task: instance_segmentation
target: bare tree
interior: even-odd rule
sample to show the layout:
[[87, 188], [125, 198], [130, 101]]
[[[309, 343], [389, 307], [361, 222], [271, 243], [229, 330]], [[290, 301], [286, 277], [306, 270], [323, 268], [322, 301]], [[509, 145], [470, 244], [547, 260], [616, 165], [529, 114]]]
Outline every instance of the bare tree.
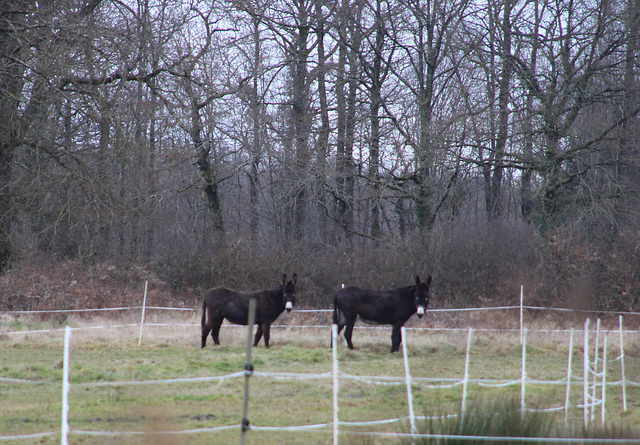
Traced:
[[324, 215], [320, 218], [320, 232], [325, 240], [327, 239], [327, 220], [325, 216], [329, 212], [327, 198], [325, 192], [327, 188], [328, 174], [328, 164], [330, 151], [329, 142], [330, 144], [331, 127], [327, 81], [327, 75], [329, 68], [327, 59], [335, 50], [328, 49], [325, 45], [326, 39], [330, 25], [327, 20], [328, 16], [335, 13], [335, 8], [329, 3], [328, 12], [324, 13], [323, 6], [327, 2], [320, 0], [315, 0], [315, 12], [317, 47], [317, 92], [319, 105], [320, 125], [317, 132], [315, 152], [317, 153], [317, 161], [315, 169], [319, 208]]
[[353, 157], [357, 107], [357, 96], [361, 73], [359, 61], [362, 38], [362, 2], [358, 1], [343, 0], [338, 13], [338, 40], [339, 48], [336, 85], [337, 122], [336, 147], [336, 219], [348, 239], [351, 235], [353, 230], [354, 208], [355, 167]]
[[447, 88], [451, 65], [447, 65], [448, 53], [453, 46], [452, 40], [456, 34], [456, 30], [464, 19], [469, 2], [465, 0], [455, 2], [410, 0], [401, 3], [406, 10], [406, 16], [395, 21], [393, 35], [400, 50], [400, 56], [407, 59], [407, 67], [396, 68], [397, 74], [407, 91], [411, 92], [417, 113], [417, 130], [407, 129], [401, 132], [415, 152], [415, 173], [411, 176], [416, 188], [414, 197], [415, 209], [418, 225], [422, 230], [429, 230], [435, 221], [437, 203], [435, 188], [436, 161], [439, 157], [440, 148], [437, 136], [438, 131], [434, 126], [434, 111], [438, 105], [438, 93]]
[[534, 25], [542, 32], [535, 34], [519, 31], [518, 39], [529, 48], [535, 48], [538, 56], [534, 65], [531, 58], [513, 55], [514, 69], [527, 92], [534, 97], [537, 114], [541, 122], [540, 132], [543, 138], [544, 148], [538, 156], [524, 160], [523, 169], [535, 172], [540, 175], [542, 183], [540, 206], [537, 213], [539, 227], [549, 228], [563, 219], [579, 198], [575, 193], [575, 187], [590, 170], [598, 167], [600, 161], [594, 158], [588, 159], [583, 155], [593, 154], [592, 149], [618, 126], [621, 120], [600, 123], [599, 128], [588, 137], [571, 138], [579, 120], [587, 110], [604, 100], [613, 100], [619, 89], [602, 83], [598, 79], [612, 74], [617, 68], [617, 53], [621, 50], [624, 40], [618, 36], [615, 29], [617, 18], [612, 14], [608, 0], [602, 0], [596, 4], [570, 3], [547, 3], [537, 16], [543, 19]]
[[312, 191], [310, 187], [312, 180], [310, 164], [313, 159], [310, 134], [313, 115], [310, 109], [310, 89], [313, 79], [309, 71], [310, 54], [317, 43], [313, 41], [313, 34], [315, 2], [311, 0], [295, 0], [275, 3], [267, 10], [264, 22], [278, 43], [278, 49], [283, 55], [282, 66], [286, 66], [288, 78], [283, 81], [286, 99], [284, 106], [286, 110], [286, 130], [280, 130], [280, 138], [283, 142], [282, 165], [284, 166], [288, 191], [286, 199], [286, 232], [297, 239], [303, 239], [307, 225], [307, 214], [310, 207]]
[[10, 263], [13, 254], [11, 230], [20, 209], [16, 206], [19, 200], [14, 182], [18, 180], [14, 170], [18, 151], [22, 149], [41, 150], [53, 155], [58, 151], [51, 143], [57, 129], [47, 128], [49, 113], [65, 86], [69, 84], [65, 62], [73, 48], [73, 27], [84, 20], [99, 5], [99, 1], [88, 2], [83, 8], [67, 11], [64, 4], [52, 4], [40, 5], [31, 1], [12, 1], [2, 5], [0, 16], [0, 107], [0, 271]]
[[[513, 0], [505, 0], [502, 9], [502, 19], [499, 26], [491, 26], [490, 33], [494, 34], [498, 29], [500, 30], [498, 54], [501, 60], [501, 65], [498, 83], [498, 113], [497, 132], [488, 161], [484, 166], [483, 172], [485, 184], [485, 202], [487, 213], [492, 217], [497, 217], [502, 213], [501, 206], [502, 185], [504, 172], [503, 162], [505, 155], [506, 145], [509, 134], [509, 126], [510, 86], [512, 69], [511, 64], [511, 37], [512, 33], [511, 17]], [[490, 23], [498, 19], [498, 12], [489, 5]], [[492, 85], [488, 88], [492, 91]], [[490, 105], [492, 110], [494, 105]]]
[[640, 151], [637, 146], [637, 141], [640, 134], [640, 127], [632, 118], [638, 113], [637, 109], [640, 102], [640, 84], [638, 77], [640, 70], [640, 0], [632, 0], [627, 2], [623, 17], [626, 37], [624, 55], [623, 92], [622, 106], [623, 120], [620, 130], [619, 146], [615, 157], [620, 166], [616, 173], [616, 181], [620, 186], [620, 197], [617, 207], [618, 218], [625, 220], [632, 220], [638, 217], [637, 206], [639, 189], [637, 184], [640, 180]]
[[370, 208], [370, 229], [372, 236], [376, 237], [382, 233], [381, 213], [380, 200], [383, 193], [381, 171], [381, 113], [383, 106], [383, 85], [389, 74], [395, 48], [388, 35], [389, 22], [392, 18], [393, 11], [390, 4], [381, 0], [377, 0], [370, 6], [373, 22], [370, 30], [365, 31], [365, 40], [368, 46], [362, 50], [361, 63], [369, 96], [370, 109], [369, 116], [370, 127], [369, 146], [368, 179], [373, 191]]
[[17, 98], [21, 97], [21, 92], [25, 84], [24, 74], [26, 70], [24, 58], [28, 52], [21, 42], [29, 31], [26, 21], [26, 13], [18, 12], [29, 10], [32, 2], [19, 2], [12, 8], [14, 12], [3, 11], [1, 15], [2, 21], [0, 25], [0, 59], [2, 63], [0, 67], [0, 272], [4, 270], [10, 263], [13, 253], [11, 238], [11, 229], [15, 216], [15, 210], [13, 206], [12, 175], [12, 165], [14, 154], [20, 144], [27, 126], [28, 116], [24, 116], [20, 111], [21, 105]]
[[[520, 182], [520, 212], [525, 221], [530, 222], [535, 205], [534, 195], [532, 182], [534, 173], [531, 167], [533, 162], [534, 151], [533, 147], [535, 138], [534, 125], [533, 121], [534, 117], [534, 96], [526, 93], [523, 105], [524, 111], [522, 118], [522, 132], [523, 136], [522, 151], [522, 156], [523, 162], [527, 167], [522, 170]], [[538, 35], [542, 17], [538, 0], [534, 0], [531, 7], [532, 11], [531, 30], [531, 35]], [[537, 72], [537, 61], [540, 44], [539, 39], [533, 39], [529, 48], [529, 59], [528, 57], [529, 68], [533, 73]]]

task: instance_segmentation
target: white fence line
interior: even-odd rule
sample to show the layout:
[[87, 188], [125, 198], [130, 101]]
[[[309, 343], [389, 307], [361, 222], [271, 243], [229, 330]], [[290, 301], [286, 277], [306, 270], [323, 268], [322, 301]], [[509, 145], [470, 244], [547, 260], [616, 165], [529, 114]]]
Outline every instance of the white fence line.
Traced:
[[[279, 324], [273, 324], [270, 328], [285, 329], [330, 329], [331, 324], [313, 325]], [[22, 331], [18, 331], [0, 332], [0, 336], [37, 334], [42, 333], [64, 332], [65, 328], [54, 328], [50, 329], [42, 329]], [[437, 331], [448, 332], [466, 332], [468, 328], [426, 327], [417, 327], [406, 327], [406, 331], [420, 331], [433, 332]], [[72, 327], [73, 331], [134, 327], [139, 327], [141, 323], [129, 323], [127, 324], [119, 324], [95, 326], [77, 327]], [[155, 327], [178, 326], [199, 328], [201, 324], [191, 323], [165, 323], [145, 322], [144, 326]], [[521, 329], [515, 328], [474, 328], [474, 332], [486, 332], [519, 333]], [[569, 329], [541, 329], [527, 328], [529, 332], [544, 333], [570, 333], [573, 328]], [[354, 330], [389, 330], [392, 328], [385, 326], [354, 326]], [[226, 328], [234, 328], [239, 329], [245, 327], [240, 325], [228, 324], [226, 322], [222, 325]], [[624, 333], [631, 334], [640, 334], [640, 330], [630, 330], [624, 330]], [[623, 359], [639, 359], [635, 357], [630, 357], [625, 355]], [[622, 359], [620, 355], [611, 361]]]
[[[472, 330], [468, 328], [467, 362], [463, 379], [411, 377], [408, 364], [406, 331], [463, 331], [467, 328], [403, 328], [403, 351], [405, 366], [405, 377], [348, 375], [338, 370], [337, 353], [337, 332], [332, 324], [334, 364], [332, 372], [320, 374], [272, 373], [255, 372], [256, 376], [285, 380], [293, 380], [333, 378], [334, 415], [333, 422], [292, 427], [256, 426], [252, 425], [250, 429], [266, 431], [291, 431], [323, 429], [333, 425], [334, 445], [338, 443], [339, 425], [352, 426], [381, 425], [410, 420], [412, 437], [430, 437], [434, 435], [418, 435], [414, 420], [424, 418], [414, 414], [411, 386], [417, 385], [429, 389], [451, 388], [463, 385], [462, 413], [464, 413], [467, 385], [471, 383], [486, 387], [504, 387], [514, 385], [521, 385], [521, 407], [523, 411], [533, 411], [526, 408], [525, 399], [526, 384], [548, 384], [567, 385], [565, 405], [558, 408], [549, 408], [544, 411], [565, 410], [565, 420], [569, 407], [569, 388], [573, 385], [583, 385], [584, 403], [573, 406], [583, 409], [585, 425], [593, 419], [595, 407], [601, 405], [601, 417], [604, 424], [605, 416], [606, 386], [622, 386], [623, 409], [626, 410], [626, 386], [640, 387], [640, 383], [627, 380], [625, 376], [622, 315], [640, 315], [636, 312], [592, 311], [525, 306], [521, 295], [521, 305], [480, 308], [433, 309], [429, 312], [486, 311], [520, 309], [520, 329], [475, 329], [475, 331], [485, 331], [520, 332], [522, 344], [522, 360], [521, 377], [515, 380], [473, 379], [469, 377], [468, 364]], [[566, 378], [554, 381], [530, 380], [526, 374], [526, 329], [524, 325], [523, 309], [578, 312], [589, 313], [593, 312], [619, 315], [620, 356], [608, 361], [606, 355], [606, 335], [602, 359], [598, 358], [598, 345], [600, 330], [600, 320], [596, 329], [595, 359], [591, 365], [588, 348], [590, 331], [588, 319], [584, 326], [584, 377], [572, 376], [571, 372], [573, 341], [573, 327], [571, 334]], [[406, 385], [409, 410], [409, 418], [383, 419], [366, 422], [349, 422], [339, 421], [338, 414], [339, 381], [349, 379], [377, 385]], [[68, 374], [69, 338], [73, 330], [140, 326], [140, 344], [142, 340], [142, 326], [158, 326], [177, 325], [169, 323], [145, 323], [145, 310], [195, 311], [197, 309], [146, 306], [146, 297], [142, 306], [110, 308], [40, 311], [0, 311], [0, 313], [23, 314], [95, 312], [142, 309], [141, 323], [81, 328], [71, 328], [0, 333], [0, 335], [30, 334], [65, 330], [65, 343], [63, 377], [63, 395], [61, 431], [15, 436], [0, 436], [0, 441], [44, 437], [60, 434], [64, 445], [69, 434], [105, 436], [151, 434], [151, 432], [109, 432], [70, 430], [68, 423], [68, 395], [69, 389]], [[222, 376], [141, 381], [81, 383], [73, 385], [85, 387], [167, 384], [202, 381], [217, 381], [220, 386], [225, 380], [246, 375], [245, 371]], [[606, 364], [615, 361], [621, 361], [622, 380], [613, 382], [606, 382]], [[219, 427], [180, 431], [167, 431], [162, 434], [188, 434], [198, 432], [209, 432], [240, 428], [241, 424]], [[293, 328], [327, 328], [327, 325], [274, 325], [274, 327]], [[43, 384], [47, 383], [24, 380], [0, 378], [1, 382], [32, 384]], [[312, 313], [332, 312], [331, 309], [303, 309], [295, 312]], [[542, 329], [535, 332], [570, 332], [562, 329]], [[599, 438], [597, 443], [634, 443], [629, 441], [604, 441]], [[588, 439], [570, 439], [566, 442], [591, 443]], [[601, 390], [601, 399], [595, 399], [598, 385]], [[197, 324], [177, 324], [184, 326], [200, 326]], [[602, 371], [598, 372], [598, 363], [602, 363]], [[368, 327], [358, 327], [362, 329], [381, 329]], [[631, 334], [639, 331], [623, 331]], [[353, 434], [349, 430], [342, 433]]]
[[[486, 307], [429, 309], [426, 311], [432, 313], [455, 312], [466, 312], [520, 309], [550, 311], [586, 313], [617, 315], [640, 315], [640, 312], [624, 311], [591, 310], [522, 305], [522, 306], [517, 305], [515, 306], [492, 306]], [[11, 314], [22, 315], [52, 313], [73, 313], [92, 312], [115, 311], [142, 310], [145, 306], [141, 305], [139, 306], [129, 306], [102, 308], [96, 308], [45, 310], [1, 310], [0, 314]], [[199, 312], [199, 308], [166, 307], [162, 306], [146, 306], [146, 310], [163, 310], [170, 311]], [[334, 309], [294, 309], [298, 313], [332, 313]]]
[[[583, 385], [585, 389], [585, 403], [574, 407], [584, 409], [586, 420], [589, 412], [593, 413], [594, 406], [601, 405], [604, 417], [604, 391], [606, 387], [619, 384], [639, 387], [639, 383], [622, 380], [618, 382], [606, 382], [606, 375], [603, 371], [595, 377], [602, 376], [601, 384], [594, 382], [594, 386], [601, 386], [603, 393], [602, 400], [594, 400], [595, 390], [589, 395], [590, 375], [593, 371], [589, 360], [588, 347], [589, 321], [585, 325], [585, 374], [580, 383], [576, 376], [572, 382], [570, 368], [571, 360], [569, 360], [567, 378], [553, 381], [531, 380], [526, 375], [526, 330], [523, 343], [522, 378], [514, 380], [501, 380], [494, 379], [492, 384], [488, 383], [488, 379], [470, 379], [467, 366], [462, 380], [447, 378], [426, 378], [412, 377], [409, 372], [406, 346], [408, 339], [403, 331], [403, 352], [405, 359], [405, 377], [351, 375], [338, 371], [337, 352], [337, 329], [332, 326], [334, 342], [334, 361], [333, 372], [318, 374], [255, 372], [256, 376], [286, 380], [292, 380], [332, 378], [334, 382], [334, 421], [329, 423], [292, 427], [252, 426], [251, 429], [267, 431], [293, 431], [325, 428], [332, 424], [334, 428], [334, 443], [337, 444], [338, 426], [360, 426], [390, 424], [400, 422], [408, 418], [382, 419], [365, 422], [346, 422], [338, 420], [338, 390], [339, 380], [346, 380], [350, 379], [373, 384], [394, 385], [407, 384], [409, 419], [412, 424], [412, 433], [417, 437], [425, 436], [417, 433], [414, 422], [422, 417], [414, 416], [411, 396], [411, 385], [417, 385], [430, 389], [448, 388], [461, 385], [465, 388], [470, 383], [476, 383], [483, 386], [499, 386], [522, 385], [522, 407], [525, 411], [525, 384], [550, 384]], [[69, 434], [105, 436], [151, 434], [151, 432], [119, 432], [79, 431], [70, 429], [68, 424], [69, 362], [69, 342], [72, 329], [65, 327], [65, 338], [63, 384], [62, 423], [60, 433], [64, 445]], [[92, 387], [161, 384], [169, 384], [191, 382], [216, 381], [221, 384], [228, 379], [245, 376], [246, 372], [242, 371], [221, 376], [140, 381], [79, 383], [73, 385], [79, 387]], [[187, 434], [197, 432], [209, 432], [240, 428], [240, 424], [220, 427], [180, 431], [168, 431], [163, 434]], [[14, 440], [50, 436], [58, 433], [45, 432], [37, 435], [1, 436], [0, 440]], [[565, 401], [565, 406], [557, 408], [549, 408], [544, 411], [557, 411], [568, 408]], [[471, 329], [469, 329], [467, 351], [469, 355], [471, 339]], [[444, 385], [429, 385], [428, 382], [451, 382]], [[602, 364], [607, 363], [606, 355], [603, 351]], [[17, 383], [36, 383], [28, 381], [18, 381]], [[352, 434], [348, 430], [342, 433]], [[630, 443], [628, 442], [609, 442], [613, 443]], [[571, 336], [570, 349], [573, 343]], [[594, 365], [599, 362], [596, 358]]]
[[[90, 383], [86, 382], [74, 384], [74, 387], [89, 387], [130, 386], [164, 384], [208, 382], [216, 381], [220, 383], [227, 380], [244, 376], [244, 370], [220, 376], [149, 380], [127, 381], [110, 381]], [[404, 385], [406, 381], [405, 377], [377, 376], [369, 376], [353, 375], [338, 371], [339, 380], [352, 380], [375, 385], [386, 386], [399, 386]], [[411, 381], [414, 386], [420, 386], [425, 389], [439, 390], [464, 385], [465, 379], [449, 378], [437, 378], [415, 377], [411, 376]], [[282, 373], [254, 371], [254, 376], [283, 380], [333, 379], [333, 372], [315, 374], [305, 373]], [[495, 388], [521, 385], [521, 379], [510, 380], [488, 379], [484, 378], [480, 379], [467, 378], [466, 381], [482, 387]], [[557, 380], [540, 380], [527, 378], [526, 383], [537, 385], [566, 385], [565, 379]], [[54, 383], [30, 381], [10, 382], [13, 383], [34, 383], [45, 385]], [[449, 381], [454, 383], [438, 385], [430, 384], [428, 382], [444, 382]], [[640, 387], [640, 383], [627, 381], [628, 386]], [[607, 386], [619, 386], [621, 382], [606, 382]], [[576, 386], [582, 386], [581, 382], [576, 381], [570, 384]], [[574, 380], [583, 380], [574, 376]], [[493, 383], [488, 385], [488, 381]]]
[[[520, 321], [519, 329], [478, 329], [478, 331], [504, 331], [520, 332], [521, 344], [523, 340], [525, 327], [524, 320], [524, 309], [533, 310], [542, 310], [568, 312], [591, 313], [623, 315], [640, 315], [640, 312], [599, 311], [591, 310], [580, 310], [564, 308], [552, 308], [524, 305], [524, 287], [521, 285], [520, 306], [501, 306], [493, 307], [471, 308], [432, 309], [428, 311], [435, 313], [443, 312], [478, 311], [508, 310], [519, 309]], [[198, 309], [190, 308], [185, 308], [150, 306], [146, 306], [148, 282], [145, 282], [144, 298], [142, 306], [108, 308], [42, 311], [0, 311], [0, 314], [31, 314], [54, 313], [75, 313], [101, 311], [112, 311], [141, 309], [141, 314], [139, 346], [142, 342], [143, 329], [145, 325], [145, 314], [147, 309], [152, 310], [186, 311], [194, 312]], [[276, 328], [288, 327], [309, 328], [326, 328], [328, 325], [272, 325]], [[51, 329], [47, 330], [0, 333], [0, 336], [5, 335], [30, 334], [38, 332], [53, 332], [62, 330]], [[295, 312], [306, 313], [323, 313], [332, 312], [332, 309], [300, 309]], [[419, 330], [440, 330], [437, 328], [425, 328], [413, 327], [406, 329]], [[160, 323], [146, 323], [150, 326], [165, 326], [170, 324]], [[384, 329], [384, 327], [356, 327], [356, 329]], [[566, 330], [545, 330], [553, 332], [566, 332]], [[639, 333], [640, 331], [627, 331], [631, 333]], [[461, 330], [461, 329], [451, 328], [448, 330]], [[625, 404], [626, 406], [626, 395], [624, 395]], [[624, 360], [622, 354], [620, 360]]]

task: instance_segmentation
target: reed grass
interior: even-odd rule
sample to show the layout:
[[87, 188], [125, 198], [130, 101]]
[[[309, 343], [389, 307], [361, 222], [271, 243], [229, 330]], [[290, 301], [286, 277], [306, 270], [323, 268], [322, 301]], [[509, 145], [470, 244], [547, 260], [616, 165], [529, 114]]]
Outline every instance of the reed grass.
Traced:
[[[567, 443], [565, 439], [640, 439], [640, 430], [628, 424], [623, 426], [613, 425], [603, 427], [596, 424], [587, 429], [574, 421], [570, 426], [564, 423], [560, 415], [536, 411], [522, 411], [519, 399], [511, 397], [485, 397], [473, 401], [464, 411], [460, 409], [454, 414], [436, 414], [432, 412], [426, 412], [426, 420], [418, 423], [417, 437], [404, 437], [402, 444], [423, 445], [543, 445], [558, 445]], [[403, 433], [408, 433], [404, 428]]]

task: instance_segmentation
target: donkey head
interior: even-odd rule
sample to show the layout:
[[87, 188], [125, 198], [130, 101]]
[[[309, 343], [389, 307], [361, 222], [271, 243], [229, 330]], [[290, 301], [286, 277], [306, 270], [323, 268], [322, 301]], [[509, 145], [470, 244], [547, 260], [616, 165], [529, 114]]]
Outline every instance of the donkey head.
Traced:
[[417, 274], [416, 279], [415, 304], [418, 317], [420, 318], [424, 315], [429, 303], [429, 289], [431, 284], [432, 278], [430, 275], [425, 283], [422, 283], [419, 276]]
[[289, 313], [295, 304], [296, 296], [295, 287], [297, 280], [297, 275], [295, 272], [291, 280], [287, 281], [286, 273], [285, 275], [284, 273], [282, 278], [283, 284], [283, 301], [285, 304], [285, 308]]

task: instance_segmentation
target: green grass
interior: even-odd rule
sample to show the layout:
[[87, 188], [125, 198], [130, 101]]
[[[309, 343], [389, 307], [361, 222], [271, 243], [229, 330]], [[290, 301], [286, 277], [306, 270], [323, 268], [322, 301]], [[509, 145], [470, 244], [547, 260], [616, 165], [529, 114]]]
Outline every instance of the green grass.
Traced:
[[[71, 442], [86, 444], [119, 443], [235, 443], [239, 441], [240, 429], [184, 435], [99, 437], [80, 435], [76, 431], [178, 431], [240, 424], [244, 377], [215, 381], [139, 385], [93, 386], [97, 383], [222, 376], [244, 370], [245, 360], [245, 331], [223, 327], [222, 346], [209, 345], [203, 351], [199, 346], [198, 327], [185, 327], [183, 333], [161, 327], [147, 330], [142, 345], [138, 345], [137, 330], [73, 331], [70, 355], [70, 413]], [[273, 329], [271, 349], [265, 349], [262, 343], [253, 352], [254, 375], [250, 379], [249, 419], [254, 426], [289, 426], [330, 423], [332, 419], [332, 378], [284, 380], [259, 375], [260, 372], [324, 374], [332, 371], [332, 354], [328, 346], [328, 332], [309, 332]], [[37, 384], [0, 381], [0, 436], [29, 434], [60, 430], [63, 335], [56, 333], [7, 338], [0, 335], [0, 378], [31, 380]], [[375, 384], [349, 379], [340, 379], [339, 420], [350, 422], [403, 418], [408, 416], [406, 384]], [[411, 373], [414, 378], [463, 378], [465, 364], [466, 332], [438, 334], [411, 331], [407, 337]], [[389, 354], [389, 333], [361, 330], [354, 334], [355, 351], [348, 350], [340, 339], [339, 348], [340, 371], [349, 375], [405, 377], [403, 354]], [[521, 347], [516, 336], [476, 333], [470, 360], [470, 378], [516, 380], [520, 377]], [[534, 379], [559, 380], [566, 376], [567, 339], [553, 336], [530, 338], [531, 344], [527, 352], [527, 375]], [[431, 382], [412, 385], [415, 412], [458, 412], [462, 399], [462, 387], [436, 387], [449, 382]], [[331, 426], [318, 431], [294, 432], [249, 430], [247, 443], [274, 444], [332, 443]], [[640, 388], [627, 388], [630, 409], [622, 413], [620, 387], [609, 387], [607, 394], [607, 420], [623, 428], [640, 423]], [[366, 426], [341, 425], [341, 444], [400, 443], [400, 440], [357, 435], [362, 432], [400, 432], [406, 423]], [[561, 406], [564, 402], [565, 386], [527, 385], [527, 407]], [[489, 388], [469, 384], [468, 405], [488, 397], [520, 398], [520, 386]], [[636, 380], [640, 372], [640, 360], [629, 358], [627, 365], [627, 377]], [[20, 440], [21, 444], [59, 443], [59, 436]], [[576, 346], [573, 373], [581, 376], [581, 351]], [[573, 386], [572, 404], [581, 403], [582, 387]], [[572, 424], [580, 425], [582, 412], [574, 408], [570, 411]], [[615, 362], [609, 370], [612, 380], [620, 380]], [[610, 345], [610, 358], [616, 354], [615, 347]], [[639, 351], [630, 343], [629, 351]]]

